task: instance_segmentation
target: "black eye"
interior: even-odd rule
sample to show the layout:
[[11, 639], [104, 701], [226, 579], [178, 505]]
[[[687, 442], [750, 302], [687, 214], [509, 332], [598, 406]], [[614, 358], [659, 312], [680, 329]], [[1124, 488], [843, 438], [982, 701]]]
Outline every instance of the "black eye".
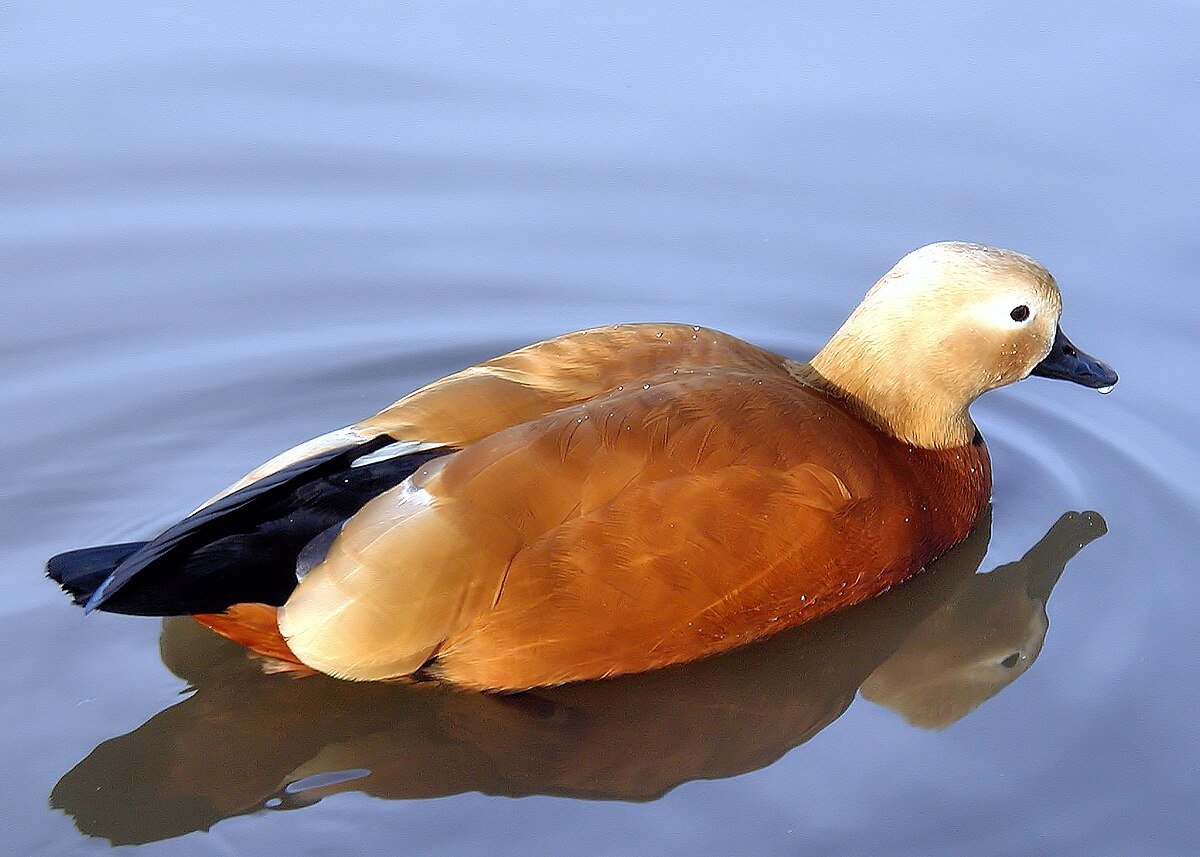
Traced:
[[1019, 305], [1011, 311], [1010, 315], [1013, 320], [1019, 322], [1023, 322], [1029, 317], [1030, 313], [1028, 306], [1024, 305]]

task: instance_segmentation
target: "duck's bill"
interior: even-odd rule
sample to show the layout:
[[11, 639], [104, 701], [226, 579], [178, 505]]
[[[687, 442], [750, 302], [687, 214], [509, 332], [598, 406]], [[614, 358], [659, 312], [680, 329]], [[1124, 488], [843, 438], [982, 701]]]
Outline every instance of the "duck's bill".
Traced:
[[1110, 390], [1118, 381], [1118, 374], [1105, 363], [1081, 351], [1070, 341], [1059, 327], [1049, 354], [1032, 371], [1032, 375], [1069, 381], [1104, 392]]

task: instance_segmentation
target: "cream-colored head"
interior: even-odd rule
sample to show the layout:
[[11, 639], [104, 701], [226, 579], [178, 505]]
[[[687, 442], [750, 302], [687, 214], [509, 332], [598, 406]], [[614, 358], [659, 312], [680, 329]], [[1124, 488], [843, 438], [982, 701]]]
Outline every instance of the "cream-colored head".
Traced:
[[[1055, 280], [1043, 266], [1021, 254], [975, 244], [948, 242], [928, 245], [906, 255], [871, 289], [856, 310], [810, 364], [820, 380], [850, 395], [866, 412], [896, 436], [920, 446], [941, 448], [970, 442], [975, 430], [966, 409], [983, 392], [1023, 379], [1047, 359], [1061, 334], [1057, 327], [1063, 304]], [[1063, 336], [1071, 355], [1079, 354]]]

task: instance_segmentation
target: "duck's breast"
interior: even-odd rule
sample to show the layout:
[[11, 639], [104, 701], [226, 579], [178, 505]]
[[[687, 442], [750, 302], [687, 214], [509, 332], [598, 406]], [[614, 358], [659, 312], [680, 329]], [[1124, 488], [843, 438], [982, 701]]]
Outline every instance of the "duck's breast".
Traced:
[[451, 461], [445, 475], [464, 496], [481, 488], [495, 514], [529, 523], [504, 573], [496, 603], [440, 646], [434, 670], [459, 683], [482, 687], [525, 687], [648, 669], [721, 651], [862, 600], [906, 578], [968, 533], [986, 503], [986, 452], [982, 446], [939, 452], [908, 448], [822, 395], [789, 379], [720, 373], [669, 382], [625, 397], [603, 398], [530, 427], [525, 437], [504, 438], [489, 455], [497, 463], [462, 475]]

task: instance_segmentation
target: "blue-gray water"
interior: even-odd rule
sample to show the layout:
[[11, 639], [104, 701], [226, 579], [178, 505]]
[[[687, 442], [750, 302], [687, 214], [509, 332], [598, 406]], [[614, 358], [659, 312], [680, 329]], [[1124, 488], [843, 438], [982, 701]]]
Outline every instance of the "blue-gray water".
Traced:
[[[96, 854], [115, 842], [147, 842], [145, 854], [482, 854], [1193, 855], [1199, 837], [1196, 537], [1200, 516], [1196, 443], [1200, 163], [1200, 9], [1194, 4], [647, 4], [202, 2], [98, 4], [44, 1], [7, 4], [0, 19], [0, 565], [2, 577], [0, 851], [13, 854]], [[712, 325], [800, 358], [813, 353], [879, 274], [910, 248], [950, 237], [1027, 251], [1052, 268], [1066, 293], [1065, 330], [1123, 374], [1111, 397], [1039, 379], [987, 396], [975, 409], [996, 469], [992, 527], [914, 585], [827, 624], [692, 670], [520, 702], [260, 677], [243, 658], [186, 626], [153, 620], [79, 613], [41, 574], [45, 557], [62, 549], [150, 535], [277, 450], [367, 414], [423, 382], [531, 340], [610, 321], [675, 320]], [[1023, 564], [974, 577], [1020, 559], [1067, 511], [1087, 511], [1064, 519]], [[901, 714], [941, 725], [982, 704], [941, 731], [911, 726]]]

